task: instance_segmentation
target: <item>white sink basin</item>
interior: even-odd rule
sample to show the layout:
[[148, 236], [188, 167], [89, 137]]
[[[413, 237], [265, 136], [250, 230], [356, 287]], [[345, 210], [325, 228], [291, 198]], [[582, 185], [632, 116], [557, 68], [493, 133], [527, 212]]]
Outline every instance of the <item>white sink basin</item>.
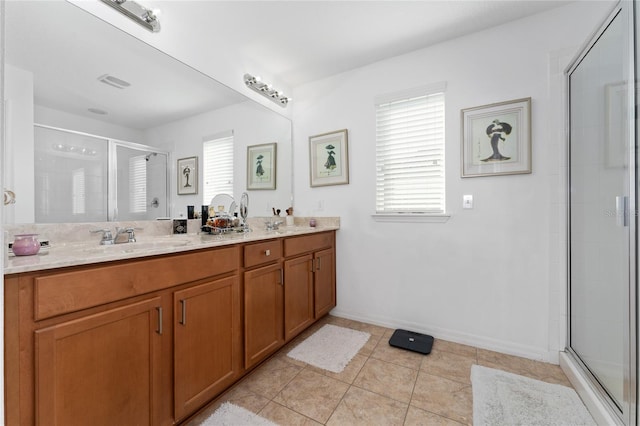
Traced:
[[167, 239], [157, 241], [126, 243], [110, 245], [104, 245], [96, 247], [89, 247], [82, 250], [85, 253], [91, 254], [114, 253], [131, 253], [146, 250], [152, 251], [153, 250], [183, 247], [191, 245], [193, 241], [187, 240], [171, 241]]

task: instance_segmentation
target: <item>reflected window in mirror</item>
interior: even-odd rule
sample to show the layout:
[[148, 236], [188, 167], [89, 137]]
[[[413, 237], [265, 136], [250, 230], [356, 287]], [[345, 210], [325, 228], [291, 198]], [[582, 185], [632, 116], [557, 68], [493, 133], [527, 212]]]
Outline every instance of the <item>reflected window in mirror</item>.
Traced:
[[129, 158], [129, 205], [130, 213], [141, 213], [146, 214], [147, 210], [147, 166], [148, 158], [144, 155], [140, 155]]
[[208, 205], [216, 194], [227, 194], [233, 197], [234, 154], [234, 141], [233, 132], [231, 131], [206, 138], [203, 142], [203, 204]]

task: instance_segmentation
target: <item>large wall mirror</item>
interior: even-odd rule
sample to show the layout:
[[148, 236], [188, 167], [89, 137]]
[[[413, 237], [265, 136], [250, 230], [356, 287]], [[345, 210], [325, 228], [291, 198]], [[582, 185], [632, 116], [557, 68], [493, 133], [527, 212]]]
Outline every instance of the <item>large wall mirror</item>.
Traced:
[[[5, 208], [6, 224], [148, 219], [186, 216], [187, 206], [205, 204], [203, 173], [198, 173], [197, 193], [179, 194], [177, 163], [179, 159], [197, 157], [198, 172], [203, 167], [203, 143], [222, 135], [233, 137], [233, 196], [238, 199], [245, 190], [250, 196], [249, 216], [265, 216], [272, 205], [284, 210], [292, 204], [292, 146], [291, 121], [64, 0], [9, 2], [5, 4], [6, 45], [5, 52], [5, 96], [6, 146], [3, 154], [5, 187], [16, 193], [16, 203]], [[277, 147], [275, 190], [247, 190], [247, 147], [274, 143]]]

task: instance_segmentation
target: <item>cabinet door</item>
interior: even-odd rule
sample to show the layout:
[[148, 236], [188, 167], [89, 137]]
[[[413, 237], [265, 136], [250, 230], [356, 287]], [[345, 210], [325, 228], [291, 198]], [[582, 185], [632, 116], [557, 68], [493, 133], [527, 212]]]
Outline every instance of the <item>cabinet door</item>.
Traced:
[[193, 412], [226, 388], [240, 375], [242, 359], [241, 344], [239, 279], [234, 276], [210, 282], [183, 290], [174, 293], [174, 383], [175, 418], [179, 420]]
[[252, 367], [284, 344], [283, 329], [283, 273], [281, 263], [271, 265], [250, 271], [244, 272], [244, 282], [245, 298], [244, 302], [245, 332], [245, 368]]
[[36, 422], [40, 425], [154, 425], [153, 414], [158, 405], [160, 377], [161, 316], [160, 297], [147, 300], [35, 331], [36, 391]]
[[294, 337], [312, 323], [314, 319], [313, 288], [313, 260], [311, 255], [307, 255], [292, 259], [284, 262], [284, 274], [285, 278], [284, 293], [284, 308], [285, 340], [287, 341]]
[[314, 253], [314, 285], [315, 307], [315, 319], [319, 318], [330, 311], [336, 304], [335, 275], [335, 258], [333, 249], [327, 249]]

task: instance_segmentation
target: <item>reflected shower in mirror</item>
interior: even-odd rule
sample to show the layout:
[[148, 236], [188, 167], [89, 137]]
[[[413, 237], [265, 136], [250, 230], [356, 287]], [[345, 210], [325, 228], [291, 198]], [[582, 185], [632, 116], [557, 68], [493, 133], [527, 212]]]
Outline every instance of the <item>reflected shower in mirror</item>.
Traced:
[[115, 220], [150, 220], [169, 216], [168, 177], [169, 153], [156, 151], [152, 147], [107, 139], [97, 136], [36, 125], [34, 136], [35, 158], [35, 219], [37, 223], [63, 223], [100, 222]]
[[[246, 190], [246, 146], [274, 142], [278, 144], [278, 183], [276, 191], [250, 191], [254, 205], [272, 203], [287, 208], [292, 202], [291, 121], [109, 24], [73, 4], [63, 0], [46, 1], [6, 2], [5, 7], [5, 71], [6, 151], [3, 157], [6, 189], [16, 192], [16, 202], [5, 209], [5, 223], [73, 222], [77, 220], [102, 221], [103, 203], [107, 204], [107, 220], [125, 220], [122, 206], [133, 202], [136, 195], [127, 190], [137, 188], [122, 175], [118, 181], [117, 200], [104, 192], [111, 181], [102, 179], [109, 174], [93, 159], [75, 158], [68, 153], [48, 165], [38, 160], [35, 143], [37, 126], [71, 130], [76, 133], [147, 146], [145, 153], [170, 153], [171, 160], [167, 161], [168, 189], [165, 202], [160, 195], [145, 200], [155, 217], [186, 215], [186, 205], [202, 205], [202, 193], [177, 196], [175, 159], [194, 156], [202, 159], [203, 142], [212, 135], [231, 131], [234, 135], [233, 192], [239, 194]], [[80, 198], [73, 198], [74, 188], [81, 184], [81, 165], [85, 166], [84, 185], [91, 185], [91, 196], [87, 191], [82, 214]], [[51, 204], [56, 190], [63, 194], [69, 215]], [[64, 181], [51, 180], [53, 175], [63, 169], [77, 171], [76, 178], [68, 175]], [[146, 163], [153, 165], [158, 158], [152, 155]], [[165, 204], [169, 211], [156, 214]], [[85, 141], [88, 149], [97, 143]], [[50, 186], [52, 182], [58, 182], [56, 189]], [[142, 198], [134, 202], [142, 206]]]

